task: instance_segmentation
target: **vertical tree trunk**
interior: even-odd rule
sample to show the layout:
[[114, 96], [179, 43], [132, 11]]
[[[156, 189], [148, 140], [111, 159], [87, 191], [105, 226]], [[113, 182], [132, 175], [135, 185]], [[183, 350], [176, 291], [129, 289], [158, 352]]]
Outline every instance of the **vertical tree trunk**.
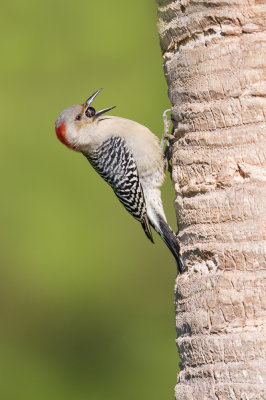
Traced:
[[265, 106], [266, 87], [262, 77], [265, 72], [265, 2], [260, 0], [159, 0], [159, 32], [170, 99], [173, 105], [173, 119], [176, 141], [172, 147], [173, 179], [176, 191], [176, 202], [182, 258], [185, 264], [185, 272], [177, 278], [175, 288], [177, 343], [182, 362], [176, 389], [176, 400], [227, 399], [266, 400], [266, 276], [265, 272], [266, 182], [265, 144], [266, 140]]

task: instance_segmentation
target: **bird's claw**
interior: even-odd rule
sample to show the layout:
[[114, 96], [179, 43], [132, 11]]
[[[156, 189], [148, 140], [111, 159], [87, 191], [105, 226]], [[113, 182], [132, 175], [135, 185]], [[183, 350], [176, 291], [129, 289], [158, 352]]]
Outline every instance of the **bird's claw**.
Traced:
[[172, 120], [168, 118], [167, 113], [172, 110], [170, 109], [168, 109], [163, 112], [163, 115], [164, 129], [160, 145], [161, 150], [163, 150], [165, 144], [169, 145], [169, 139], [174, 139], [174, 136], [171, 134], [169, 134], [169, 130], [171, 121]]

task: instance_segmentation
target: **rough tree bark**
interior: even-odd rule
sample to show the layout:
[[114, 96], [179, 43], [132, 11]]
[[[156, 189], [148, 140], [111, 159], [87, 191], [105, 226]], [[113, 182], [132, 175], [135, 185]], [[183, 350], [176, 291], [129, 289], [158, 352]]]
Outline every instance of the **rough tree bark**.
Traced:
[[227, 399], [266, 400], [266, 276], [265, 272], [266, 182], [265, 144], [266, 140], [265, 106], [266, 86], [263, 82], [265, 71], [265, 0], [159, 0], [159, 35], [164, 58], [164, 69], [169, 89], [169, 96], [173, 106], [173, 121], [176, 140], [172, 148], [173, 180], [176, 191], [176, 202], [182, 258], [185, 264], [185, 272], [177, 278], [175, 291], [177, 343], [181, 359], [181, 369], [176, 387], [176, 400]]

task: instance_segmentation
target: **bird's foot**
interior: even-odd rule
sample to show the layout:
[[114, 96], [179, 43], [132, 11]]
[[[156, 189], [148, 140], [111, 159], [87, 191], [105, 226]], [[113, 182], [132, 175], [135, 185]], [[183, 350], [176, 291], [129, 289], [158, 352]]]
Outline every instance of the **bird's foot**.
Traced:
[[171, 119], [168, 118], [167, 113], [172, 110], [170, 109], [168, 109], [164, 111], [163, 115], [164, 129], [160, 145], [161, 150], [163, 151], [164, 146], [166, 143], [168, 147], [169, 145], [169, 139], [174, 139], [174, 135], [170, 134], [169, 131], [170, 126], [171, 122]]
[[[171, 121], [171, 119], [169, 119], [167, 113], [172, 109], [168, 109], [164, 111], [163, 115], [164, 129], [161, 141], [160, 146], [161, 151], [163, 152], [164, 146], [165, 148], [164, 153], [165, 169], [167, 169], [170, 173], [171, 174], [172, 173], [171, 158], [171, 151], [170, 140], [171, 140], [175, 139], [174, 135], [170, 134], [169, 132]], [[166, 148], [165, 145], [165, 143], [166, 144]]]

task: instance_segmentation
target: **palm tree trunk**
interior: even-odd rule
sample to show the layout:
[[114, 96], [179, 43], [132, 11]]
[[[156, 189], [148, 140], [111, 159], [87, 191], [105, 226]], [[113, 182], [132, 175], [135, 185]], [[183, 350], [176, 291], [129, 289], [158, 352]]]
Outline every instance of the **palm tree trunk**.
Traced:
[[176, 400], [234, 399], [241, 400], [266, 400], [266, 260], [265, 232], [266, 222], [266, 125], [265, 121], [266, 101], [266, 85], [262, 82], [266, 64], [265, 53], [265, 1], [260, 0], [159, 0], [159, 32], [164, 61], [164, 69], [169, 89], [169, 96], [173, 106], [173, 121], [176, 140], [172, 148], [173, 180], [176, 191], [176, 202], [182, 258], [185, 265], [185, 272], [176, 279], [175, 292], [177, 343], [181, 360], [181, 369], [176, 387]]

